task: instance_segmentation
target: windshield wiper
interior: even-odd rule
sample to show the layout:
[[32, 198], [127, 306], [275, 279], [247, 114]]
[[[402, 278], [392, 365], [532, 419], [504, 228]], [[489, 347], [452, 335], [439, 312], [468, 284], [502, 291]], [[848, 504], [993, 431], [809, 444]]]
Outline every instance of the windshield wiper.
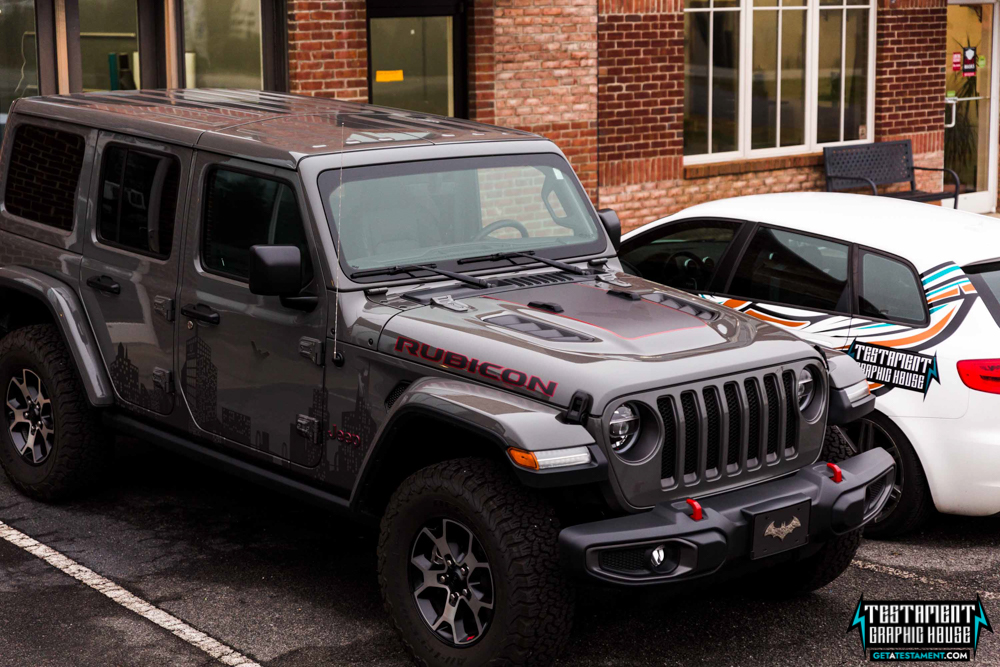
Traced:
[[395, 275], [401, 273], [408, 273], [412, 274], [417, 271], [426, 271], [481, 288], [487, 288], [495, 286], [494, 282], [459, 273], [436, 268], [436, 264], [409, 264], [375, 269], [363, 270], [349, 274], [351, 279], [384, 275]]
[[464, 264], [491, 261], [512, 260], [516, 258], [525, 258], [534, 260], [543, 264], [579, 275], [591, 275], [595, 273], [593, 270], [583, 268], [570, 264], [536, 255], [534, 251], [511, 251], [467, 258], [458, 260], [457, 264]]

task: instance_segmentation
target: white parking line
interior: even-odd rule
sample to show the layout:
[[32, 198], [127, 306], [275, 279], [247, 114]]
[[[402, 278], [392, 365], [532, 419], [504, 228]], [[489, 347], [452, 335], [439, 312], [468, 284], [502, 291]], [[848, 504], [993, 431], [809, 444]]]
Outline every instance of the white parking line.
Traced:
[[139, 598], [107, 579], [67, 557], [0, 521], [0, 538], [32, 554], [124, 607], [157, 625], [224, 664], [236, 667], [261, 667], [257, 663], [152, 604]]

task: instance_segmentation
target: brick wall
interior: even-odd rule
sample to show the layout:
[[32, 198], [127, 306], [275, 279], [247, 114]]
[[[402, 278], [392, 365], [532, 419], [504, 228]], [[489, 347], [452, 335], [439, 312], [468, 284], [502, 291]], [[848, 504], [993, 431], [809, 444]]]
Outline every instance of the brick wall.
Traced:
[[368, 102], [367, 61], [367, 31], [364, 0], [288, 0], [289, 58], [289, 78], [291, 93], [319, 96], [335, 97], [342, 100]]
[[495, 64], [495, 124], [539, 133], [556, 142], [565, 153], [591, 196], [597, 198], [597, 8], [594, 0], [493, 0], [493, 56]]
[[493, 0], [474, 0], [469, 7], [467, 18], [468, 69], [469, 89], [469, 115], [470, 119], [489, 124], [495, 124], [495, 98], [496, 64], [494, 54], [494, 15]]

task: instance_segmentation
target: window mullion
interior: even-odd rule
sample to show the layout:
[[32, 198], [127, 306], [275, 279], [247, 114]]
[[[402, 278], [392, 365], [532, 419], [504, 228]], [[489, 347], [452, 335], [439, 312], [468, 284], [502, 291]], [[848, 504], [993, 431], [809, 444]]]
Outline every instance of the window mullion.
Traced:
[[845, 100], [846, 76], [846, 43], [847, 21], [847, 11], [846, 6], [842, 9], [841, 33], [840, 90], [840, 116], [839, 141], [844, 142], [845, 108], [844, 104]]
[[784, 10], [780, 7], [776, 10], [778, 14], [777, 27], [777, 42], [775, 70], [776, 76], [776, 147], [781, 147], [781, 118], [782, 88], [782, 66], [783, 20]]

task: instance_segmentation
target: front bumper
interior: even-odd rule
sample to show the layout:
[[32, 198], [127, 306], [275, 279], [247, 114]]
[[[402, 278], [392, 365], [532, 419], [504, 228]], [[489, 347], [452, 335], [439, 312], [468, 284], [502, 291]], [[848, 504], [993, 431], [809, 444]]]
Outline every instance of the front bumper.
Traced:
[[[833, 537], [859, 528], [876, 516], [888, 499], [894, 467], [892, 456], [879, 447], [841, 462], [842, 482], [836, 483], [825, 463], [816, 463], [785, 477], [705, 498], [700, 501], [704, 517], [698, 522], [691, 517], [692, 509], [684, 500], [662, 503], [647, 512], [573, 526], [560, 531], [560, 545], [566, 562], [574, 573], [606, 583], [622, 585], [639, 585], [686, 582], [712, 574], [726, 566], [765, 564], [774, 557], [750, 561], [754, 515], [777, 508], [807, 502], [810, 508], [807, 545], [786, 554], [814, 548]], [[667, 557], [659, 568], [652, 567], [650, 555], [657, 546], [663, 546]]]

